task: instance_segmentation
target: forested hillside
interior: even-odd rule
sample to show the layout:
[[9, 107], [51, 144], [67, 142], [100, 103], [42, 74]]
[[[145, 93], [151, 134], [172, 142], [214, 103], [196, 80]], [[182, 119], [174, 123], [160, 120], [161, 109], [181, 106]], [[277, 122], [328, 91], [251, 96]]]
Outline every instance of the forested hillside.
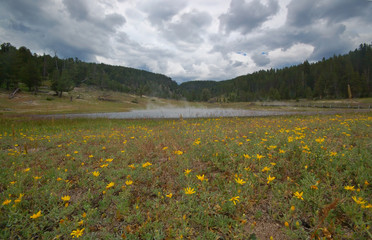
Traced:
[[277, 69], [263, 70], [224, 81], [196, 81], [186, 82], [179, 85], [170, 78], [164, 75], [126, 67], [84, 62], [76, 58], [61, 59], [56, 56], [32, 54], [26, 47], [17, 48], [8, 43], [2, 43], [0, 51], [0, 87], [9, 90], [14, 90], [22, 84], [30, 91], [37, 92], [40, 85], [49, 85], [58, 95], [70, 91], [76, 86], [83, 84], [96, 86], [102, 89], [107, 89], [129, 93], [167, 98], [177, 98], [184, 97], [190, 101], [227, 101], [231, 102], [240, 101], [274, 100], [308, 98], [312, 99], [360, 97], [372, 97], [372, 82], [371, 78], [372, 62], [372, 45], [362, 43], [359, 48], [344, 55], [335, 56], [315, 63], [305, 62], [299, 65]]
[[350, 93], [351, 97], [372, 97], [372, 45], [365, 44], [361, 44], [358, 49], [351, 51], [346, 55], [336, 56], [314, 63], [305, 62], [296, 66], [288, 67], [281, 69], [276, 69], [264, 70], [237, 77], [231, 80], [216, 82], [210, 81], [206, 82], [200, 81], [194, 81], [181, 84], [179, 88], [181, 93], [190, 101], [202, 101], [208, 98], [217, 101], [241, 101], [264, 100], [294, 99], [305, 98], [311, 99], [336, 98], [348, 98]]
[[83, 84], [96, 86], [102, 89], [107, 89], [129, 93], [134, 93], [140, 95], [144, 95], [155, 96], [165, 98], [176, 98], [177, 83], [170, 78], [164, 75], [126, 67], [118, 66], [113, 66], [105, 64], [87, 63], [75, 58], [61, 59], [56, 56], [44, 55], [42, 56], [33, 54], [25, 47], [16, 48], [9, 43], [5, 43], [1, 45], [0, 54], [0, 86], [9, 90], [17, 88], [21, 83], [26, 85], [29, 91], [37, 91], [42, 84], [49, 84], [54, 91], [59, 95], [63, 92], [71, 91], [74, 87]]

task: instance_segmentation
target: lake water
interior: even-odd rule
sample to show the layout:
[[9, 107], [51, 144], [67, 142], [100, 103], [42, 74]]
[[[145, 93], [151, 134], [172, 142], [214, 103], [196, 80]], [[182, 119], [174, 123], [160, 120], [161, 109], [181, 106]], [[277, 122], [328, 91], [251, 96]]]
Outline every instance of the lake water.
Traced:
[[159, 109], [138, 110], [134, 110], [127, 112], [103, 113], [93, 113], [71, 114], [66, 114], [44, 115], [38, 117], [55, 118], [98, 118], [121, 119], [155, 119], [166, 118], [170, 119], [187, 118], [202, 118], [225, 117], [236, 117], [259, 116], [265, 116], [282, 115], [295, 114], [299, 112], [276, 111], [254, 110], [250, 110], [222, 108], [157, 108]]

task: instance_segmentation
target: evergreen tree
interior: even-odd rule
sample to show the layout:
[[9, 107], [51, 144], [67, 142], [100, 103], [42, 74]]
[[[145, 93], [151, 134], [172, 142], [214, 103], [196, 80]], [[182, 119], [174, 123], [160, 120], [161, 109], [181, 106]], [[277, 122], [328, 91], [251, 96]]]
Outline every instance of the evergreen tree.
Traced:
[[68, 92], [74, 89], [74, 83], [71, 78], [69, 71], [70, 70], [64, 69], [63, 68], [62, 73], [60, 73], [56, 68], [55, 71], [53, 73], [53, 79], [52, 86], [52, 90], [56, 91], [57, 95], [60, 97], [62, 97], [62, 93], [64, 92]]
[[20, 72], [20, 76], [19, 76], [22, 82], [27, 86], [29, 91], [30, 91], [34, 90], [36, 94], [38, 88], [41, 84], [41, 75], [39, 70], [37, 67], [36, 62], [31, 59], [28, 59], [26, 63], [24, 63]]

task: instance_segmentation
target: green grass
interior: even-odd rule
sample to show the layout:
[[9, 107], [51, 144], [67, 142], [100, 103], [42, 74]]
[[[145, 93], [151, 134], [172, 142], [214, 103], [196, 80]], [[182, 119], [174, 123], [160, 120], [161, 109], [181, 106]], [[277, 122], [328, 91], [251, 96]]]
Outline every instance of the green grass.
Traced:
[[[0, 119], [0, 204], [0, 239], [69, 239], [75, 231], [83, 229], [81, 239], [245, 239], [271, 239], [309, 239], [371, 239], [371, 215], [372, 112], [366, 113], [319, 116], [295, 116], [248, 118], [225, 118], [178, 120], [118, 120], [96, 119], [32, 120], [22, 119]], [[196, 192], [190, 195], [184, 191], [189, 187]], [[71, 196], [66, 202], [61, 198], [65, 196]], [[99, 172], [99, 176], [94, 176], [93, 172]], [[269, 176], [275, 178], [268, 183]]]

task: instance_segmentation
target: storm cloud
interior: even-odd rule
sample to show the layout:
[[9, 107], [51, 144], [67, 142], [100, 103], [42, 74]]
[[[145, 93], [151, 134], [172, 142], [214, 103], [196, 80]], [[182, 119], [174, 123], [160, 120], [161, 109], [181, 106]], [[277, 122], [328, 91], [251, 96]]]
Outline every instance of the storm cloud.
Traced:
[[256, 28], [262, 25], [264, 22], [277, 13], [279, 6], [277, 2], [273, 0], [268, 1], [268, 5], [267, 6], [262, 3], [258, 0], [255, 0], [248, 2], [244, 0], [232, 0], [228, 12], [224, 14], [219, 17], [220, 21], [220, 26], [222, 30], [228, 33], [235, 30], [245, 34], [250, 32]]
[[356, 48], [362, 43], [372, 43], [372, 2], [365, 0], [316, 0], [312, 1], [302, 0], [229, 0], [225, 1], [205, 0], [201, 1], [191, 0], [122, 0], [118, 1], [102, 0], [95, 1], [85, 0], [4, 0], [0, 9], [0, 42], [9, 42], [17, 47], [24, 46], [39, 54], [57, 54], [61, 57], [77, 57], [83, 60], [139, 68], [168, 75], [178, 82], [193, 80], [221, 80], [228, 79], [262, 69], [277, 68], [301, 63], [306, 60], [316, 61], [336, 55], [345, 53]]

